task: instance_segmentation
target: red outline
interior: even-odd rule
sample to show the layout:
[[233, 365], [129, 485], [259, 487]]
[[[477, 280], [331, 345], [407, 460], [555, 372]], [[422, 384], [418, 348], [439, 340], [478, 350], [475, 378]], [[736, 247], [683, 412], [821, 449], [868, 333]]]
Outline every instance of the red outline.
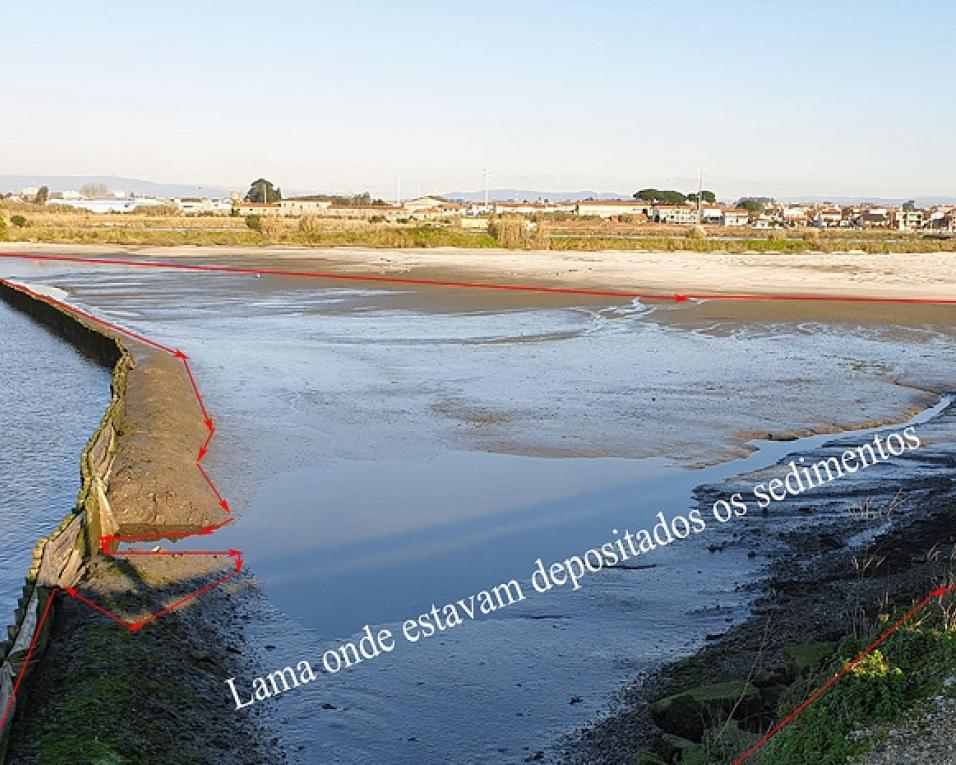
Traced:
[[[154, 532], [138, 535], [105, 535], [100, 537], [99, 544], [103, 554], [110, 557], [129, 556], [183, 556], [230, 557], [234, 559], [234, 570], [225, 575], [151, 614], [134, 622], [125, 620], [82, 595], [74, 588], [65, 588], [67, 594], [123, 626], [129, 631], [136, 631], [160, 617], [182, 606], [239, 574], [242, 570], [243, 560], [241, 551], [232, 549], [225, 551], [154, 551], [135, 549], [119, 550], [120, 543], [155, 541], [166, 538], [177, 539], [208, 535], [232, 522], [231, 517], [195, 532]], [[168, 347], [120, 326], [90, 314], [49, 296], [40, 294], [20, 284], [0, 278], [0, 283], [36, 299], [104, 326], [115, 332], [134, 338], [181, 361], [197, 400], [204, 424], [209, 432], [197, 455], [196, 467], [215, 496], [220, 507], [227, 513], [231, 513], [230, 506], [200, 463], [207, 453], [215, 428], [205, 406], [203, 398], [190, 368], [187, 355], [180, 350]]]
[[54, 586], [50, 591], [50, 596], [38, 623], [29, 647], [17, 676], [9, 699], [0, 718], [0, 733], [2, 733], [10, 715], [23, 679], [27, 673], [28, 667], [45, 622], [54, 602], [58, 589]]
[[[0, 253], [0, 257], [41, 261], [198, 271], [397, 284], [618, 298], [681, 302], [692, 300], [755, 301], [805, 301], [892, 304], [956, 304], [956, 299], [889, 298], [813, 295], [674, 294], [668, 295], [620, 291], [546, 287], [527, 285], [501, 284], [317, 272], [304, 272], [211, 265], [195, 265], [170, 262], [9, 253]], [[941, 587], [929, 594], [873, 643], [778, 723], [760, 740], [735, 761], [733, 765], [741, 765], [796, 719], [871, 653], [934, 600], [956, 590], [955, 585], [949, 588]], [[199, 450], [196, 465], [227, 513], [230, 509], [201, 465], [215, 430], [191, 371], [186, 354], [155, 342], [51, 298], [37, 294], [22, 286], [0, 279], [3, 283], [141, 341], [181, 359], [195, 392], [209, 435]], [[243, 563], [240, 551], [230, 550], [224, 554], [236, 555], [236, 570], [216, 581], [136, 623], [126, 622], [105, 611], [106, 615], [121, 622], [132, 632], [240, 573]], [[147, 537], [137, 538], [113, 536], [101, 539], [104, 551], [119, 541], [145, 541]], [[166, 552], [128, 551], [124, 554], [204, 554]], [[226, 524], [229, 520], [203, 530], [197, 534], [206, 534]], [[103, 611], [72, 590], [70, 594]], [[187, 537], [193, 534], [183, 533], [166, 536]]]
[[[0, 253], [3, 258], [102, 265], [114, 265], [143, 268], [160, 268], [189, 271], [197, 271], [304, 278], [442, 287], [465, 288], [555, 294], [681, 302], [692, 300], [755, 301], [806, 301], [890, 304], [956, 304], [956, 299], [856, 297], [839, 295], [737, 294], [703, 294], [677, 293], [670, 295], [608, 290], [548, 287], [528, 285], [457, 281], [308, 271], [291, 271], [269, 268], [246, 268], [216, 265], [199, 265], [162, 261], [134, 260], [111, 258], [90, 258], [77, 256], [37, 255], [14, 253]], [[161, 345], [162, 349], [172, 354], [173, 350]], [[134, 336], [126, 330], [118, 330]]]

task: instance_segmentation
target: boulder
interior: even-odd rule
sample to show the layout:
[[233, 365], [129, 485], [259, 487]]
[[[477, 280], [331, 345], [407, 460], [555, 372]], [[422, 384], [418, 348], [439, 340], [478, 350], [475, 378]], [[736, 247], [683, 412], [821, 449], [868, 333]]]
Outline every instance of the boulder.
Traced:
[[655, 722], [662, 731], [698, 742], [702, 739], [705, 730], [724, 719], [733, 712], [735, 717], [742, 718], [759, 712], [762, 704], [760, 691], [753, 684], [740, 681], [733, 681], [712, 685], [700, 686], [657, 700], [649, 706]]
[[631, 761], [632, 765], [669, 765], [669, 761], [662, 758], [657, 754], [650, 752], [643, 752], [633, 757], [635, 758]]

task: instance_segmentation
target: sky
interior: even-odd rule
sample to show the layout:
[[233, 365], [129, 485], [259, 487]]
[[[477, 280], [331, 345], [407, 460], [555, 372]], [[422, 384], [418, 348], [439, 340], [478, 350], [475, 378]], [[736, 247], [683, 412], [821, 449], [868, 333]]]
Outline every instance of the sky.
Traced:
[[644, 187], [695, 189], [699, 171], [721, 199], [746, 195], [956, 196], [956, 100], [954, 94], [956, 3], [885, 0], [799, 3], [542, 0], [396, 1], [248, 0], [124, 0], [6, 2], [0, 29], [0, 174], [119, 175], [172, 183], [201, 183], [245, 189], [252, 179], [263, 175], [287, 190], [359, 192], [395, 198], [399, 177], [403, 196], [482, 189], [485, 168], [492, 188], [631, 192]]

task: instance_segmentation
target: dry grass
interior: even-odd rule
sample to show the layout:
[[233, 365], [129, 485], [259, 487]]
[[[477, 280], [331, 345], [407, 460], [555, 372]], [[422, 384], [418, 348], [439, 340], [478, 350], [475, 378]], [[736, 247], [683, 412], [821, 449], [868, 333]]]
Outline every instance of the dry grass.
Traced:
[[798, 229], [769, 232], [711, 227], [694, 228], [593, 219], [572, 219], [565, 216], [539, 216], [528, 221], [506, 217], [494, 221], [489, 234], [444, 223], [390, 223], [309, 216], [298, 219], [275, 219], [265, 216], [262, 233], [249, 230], [243, 218], [224, 215], [181, 215], [149, 213], [94, 214], [69, 208], [0, 201], [0, 218], [8, 221], [14, 215], [23, 215], [29, 224], [23, 228], [8, 225], [0, 237], [12, 241], [154, 245], [213, 245], [258, 246], [278, 243], [303, 246], [437, 247], [507, 247], [517, 249], [548, 249], [568, 251], [629, 250], [659, 251], [796, 252], [815, 250], [826, 252], [857, 250], [874, 253], [956, 251], [956, 240], [928, 240], [916, 234], [898, 232]]

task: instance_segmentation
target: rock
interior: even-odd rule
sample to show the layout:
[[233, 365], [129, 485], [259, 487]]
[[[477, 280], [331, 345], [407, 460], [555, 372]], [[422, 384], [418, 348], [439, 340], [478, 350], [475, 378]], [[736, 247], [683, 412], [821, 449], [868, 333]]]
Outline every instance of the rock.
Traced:
[[690, 752], [695, 749], [698, 745], [692, 741], [675, 735], [665, 733], [661, 737], [657, 752], [665, 762], [682, 762], [685, 756]]
[[745, 750], [758, 741], [761, 736], [742, 729], [736, 721], [731, 720], [725, 724], [705, 732], [705, 740], [710, 744], [723, 746], [738, 750]]
[[835, 653], [835, 646], [831, 643], [808, 643], [785, 647], [783, 651], [788, 673], [791, 677], [797, 677], [818, 668]]
[[669, 761], [662, 758], [656, 754], [649, 752], [642, 752], [635, 757], [632, 761], [632, 765], [669, 765]]
[[738, 681], [724, 683], [693, 688], [655, 701], [649, 707], [655, 722], [662, 731], [695, 741], [700, 741], [708, 727], [727, 716], [733, 709], [736, 716], [745, 717], [758, 712], [762, 704], [760, 691], [752, 684]]

